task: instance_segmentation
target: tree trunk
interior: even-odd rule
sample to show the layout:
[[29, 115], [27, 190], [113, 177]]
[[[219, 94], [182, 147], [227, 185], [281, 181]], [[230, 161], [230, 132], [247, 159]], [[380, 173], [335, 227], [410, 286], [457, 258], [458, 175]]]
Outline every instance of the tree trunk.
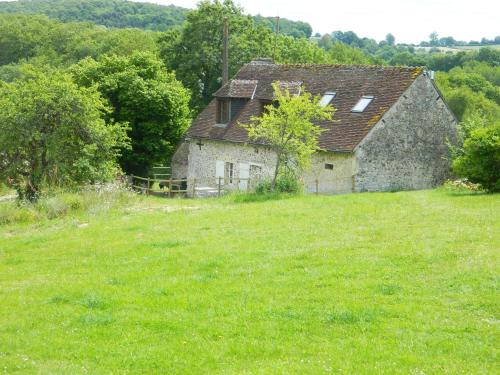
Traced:
[[278, 177], [279, 169], [281, 161], [281, 153], [278, 153], [277, 158], [274, 175], [271, 186], [271, 190], [274, 191], [275, 189], [277, 177]]
[[28, 178], [24, 194], [24, 198], [28, 200], [33, 203], [37, 201], [39, 197], [39, 190], [37, 184], [33, 180], [31, 176]]

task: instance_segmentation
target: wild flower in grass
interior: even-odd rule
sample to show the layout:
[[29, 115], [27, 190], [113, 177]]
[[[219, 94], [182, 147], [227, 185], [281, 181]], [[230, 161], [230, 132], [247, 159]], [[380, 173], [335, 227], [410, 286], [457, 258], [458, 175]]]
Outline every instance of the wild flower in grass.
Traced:
[[443, 185], [446, 190], [454, 192], [472, 192], [476, 193], [478, 192], [482, 192], [483, 190], [480, 184], [473, 183], [471, 182], [466, 178], [462, 179], [452, 180], [447, 180]]

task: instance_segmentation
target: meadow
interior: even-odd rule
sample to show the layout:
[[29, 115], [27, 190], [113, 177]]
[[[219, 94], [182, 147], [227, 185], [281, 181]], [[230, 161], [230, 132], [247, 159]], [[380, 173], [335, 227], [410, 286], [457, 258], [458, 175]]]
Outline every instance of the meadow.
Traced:
[[[27, 210], [15, 220], [4, 220], [0, 228], [0, 373], [13, 374], [382, 374], [491, 374], [498, 371], [500, 305], [499, 301], [500, 195], [461, 194], [438, 190], [427, 191], [326, 196], [230, 196], [218, 199], [174, 200], [129, 195], [92, 205], [83, 199], [66, 197], [64, 204], [49, 203], [41, 210]], [[0, 212], [17, 212], [13, 202], [0, 202]], [[46, 214], [49, 205], [61, 208], [53, 215]]]

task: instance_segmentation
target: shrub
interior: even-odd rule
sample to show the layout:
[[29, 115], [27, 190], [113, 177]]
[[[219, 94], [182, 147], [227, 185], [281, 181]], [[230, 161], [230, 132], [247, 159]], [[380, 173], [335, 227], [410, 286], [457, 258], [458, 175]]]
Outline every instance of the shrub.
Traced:
[[44, 219], [54, 219], [74, 214], [89, 214], [93, 215], [98, 213], [107, 211], [116, 207], [120, 207], [126, 204], [136, 197], [134, 193], [126, 189], [120, 184], [101, 184], [84, 187], [80, 192], [51, 191], [50, 195], [42, 194], [37, 203], [32, 203], [26, 200], [4, 202], [0, 203], [0, 225], [5, 225], [11, 223], [32, 222]]
[[[302, 191], [302, 185], [297, 178], [291, 175], [283, 175], [278, 177], [276, 181], [275, 192], [286, 193], [298, 193]], [[259, 182], [254, 191], [258, 194], [264, 194], [268, 193], [273, 192], [272, 185], [272, 181], [268, 179]]]
[[480, 184], [485, 189], [489, 191], [500, 191], [500, 121], [493, 125], [486, 127], [481, 127], [472, 130], [469, 137], [465, 139], [462, 152], [453, 162], [453, 169], [458, 176], [466, 178], [471, 182]]

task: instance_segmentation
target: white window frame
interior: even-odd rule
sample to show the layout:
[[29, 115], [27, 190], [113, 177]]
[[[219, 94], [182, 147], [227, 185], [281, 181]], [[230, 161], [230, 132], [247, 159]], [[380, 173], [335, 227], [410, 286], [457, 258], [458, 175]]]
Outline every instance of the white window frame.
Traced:
[[327, 91], [322, 97], [318, 103], [320, 107], [325, 107], [329, 105], [336, 96], [336, 92], [331, 91]]
[[374, 96], [368, 95], [363, 95], [352, 109], [351, 112], [356, 113], [360, 113], [364, 112], [374, 99]]
[[[225, 162], [224, 169], [224, 179], [226, 183], [226, 181], [230, 184], [232, 184], [234, 179], [235, 165], [235, 163], [231, 162]], [[226, 175], [227, 172], [227, 177]]]

